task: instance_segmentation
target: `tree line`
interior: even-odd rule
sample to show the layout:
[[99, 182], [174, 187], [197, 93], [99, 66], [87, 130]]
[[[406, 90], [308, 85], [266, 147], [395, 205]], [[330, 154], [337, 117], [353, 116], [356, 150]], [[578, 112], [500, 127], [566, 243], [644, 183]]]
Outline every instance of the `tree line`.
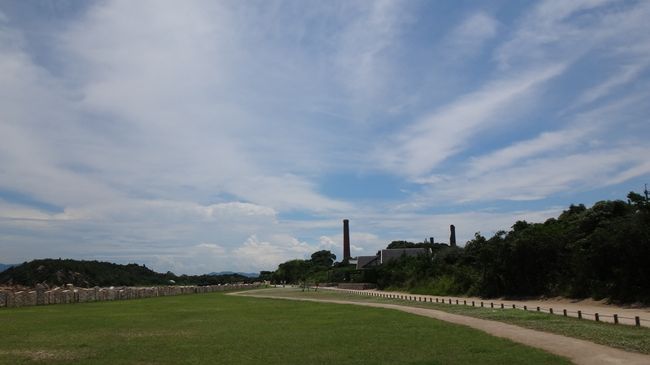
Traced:
[[319, 261], [318, 257], [330, 255], [329, 251], [319, 251], [315, 260], [294, 260], [281, 264], [276, 271], [263, 273], [266, 278], [275, 281], [297, 282], [303, 280], [318, 282], [350, 281], [376, 283], [380, 289], [401, 289], [417, 293], [443, 295], [474, 295], [485, 297], [563, 296], [577, 298], [608, 298], [614, 301], [650, 303], [650, 204], [645, 196], [631, 192], [627, 200], [599, 201], [589, 208], [581, 204], [571, 206], [556, 218], [551, 218], [542, 223], [515, 222], [509, 231], [499, 231], [489, 238], [477, 233], [463, 248], [436, 244], [432, 245], [393, 241], [388, 248], [428, 246], [430, 253], [414, 257], [404, 257], [386, 264], [358, 271], [344, 263]]
[[138, 286], [178, 284], [176, 285], [213, 285], [245, 282], [249, 282], [253, 279], [238, 274], [216, 275], [176, 275], [172, 272], [158, 273], [148, 268], [144, 265], [132, 264], [124, 265], [106, 262], [65, 259], [40, 259], [24, 263], [10, 268], [0, 273], [0, 284], [11, 285], [20, 285], [32, 287], [40, 283], [61, 286], [67, 284], [72, 284], [77, 287]]

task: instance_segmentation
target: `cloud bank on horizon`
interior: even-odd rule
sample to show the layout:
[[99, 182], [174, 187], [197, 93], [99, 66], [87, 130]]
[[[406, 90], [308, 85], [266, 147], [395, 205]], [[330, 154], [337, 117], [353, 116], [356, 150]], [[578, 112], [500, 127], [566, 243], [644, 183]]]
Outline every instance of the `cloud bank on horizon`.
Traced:
[[197, 1], [111, 1], [77, 2], [45, 0], [0, 2], [0, 262], [15, 263], [45, 256], [143, 263], [159, 271], [182, 273], [270, 270], [289, 258], [302, 258], [319, 249], [329, 249], [341, 256], [341, 219], [350, 218], [354, 254], [371, 254], [396, 239], [447, 241], [449, 224], [456, 224], [461, 243], [478, 231], [488, 235], [521, 219], [538, 222], [554, 216], [571, 203], [589, 204], [602, 199], [623, 199], [630, 190], [640, 191], [650, 175], [650, 71], [650, 2], [605, 0], [547, 1], [529, 4], [434, 2], [421, 1], [327, 2], [273, 1], [229, 2]]

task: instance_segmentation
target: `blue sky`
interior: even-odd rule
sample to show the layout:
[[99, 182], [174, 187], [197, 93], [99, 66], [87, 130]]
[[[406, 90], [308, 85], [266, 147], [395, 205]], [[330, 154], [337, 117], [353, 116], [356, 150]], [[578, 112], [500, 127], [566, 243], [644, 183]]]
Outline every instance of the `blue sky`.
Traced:
[[650, 176], [650, 76], [650, 2], [594, 0], [522, 2], [338, 1], [4, 1], [0, 1], [0, 262], [15, 263], [45, 256], [143, 263], [156, 270], [183, 273], [270, 270], [287, 259], [307, 257], [316, 250], [329, 249], [341, 256], [341, 219], [350, 218], [353, 254], [371, 254], [396, 239], [448, 241], [448, 225], [456, 224], [459, 241], [466, 242], [477, 230], [488, 236], [522, 219], [540, 223], [573, 203], [591, 204], [601, 199], [624, 199], [628, 191], [641, 191]]

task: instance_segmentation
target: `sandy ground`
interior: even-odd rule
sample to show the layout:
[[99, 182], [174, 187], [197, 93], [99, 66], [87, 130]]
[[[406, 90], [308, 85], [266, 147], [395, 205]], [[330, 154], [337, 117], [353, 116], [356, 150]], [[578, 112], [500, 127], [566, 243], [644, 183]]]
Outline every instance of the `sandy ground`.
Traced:
[[428, 301], [431, 300], [435, 301], [437, 297], [440, 302], [444, 299], [445, 303], [449, 303], [450, 298], [454, 306], [457, 299], [461, 305], [466, 301], [469, 306], [473, 300], [478, 307], [482, 301], [486, 307], [490, 307], [491, 303], [496, 307], [500, 307], [502, 302], [506, 308], [512, 308], [513, 303], [518, 308], [522, 309], [526, 305], [528, 310], [535, 311], [539, 306], [541, 311], [549, 313], [551, 308], [554, 314], [559, 315], [563, 315], [563, 310], [567, 309], [567, 316], [578, 317], [578, 311], [581, 311], [583, 319], [595, 320], [595, 314], [598, 313], [600, 321], [614, 323], [614, 314], [618, 315], [619, 324], [635, 325], [635, 317], [639, 317], [641, 326], [650, 327], [650, 307], [619, 306], [605, 303], [604, 301], [595, 301], [590, 299], [580, 300], [574, 300], [563, 298], [551, 298], [539, 300], [519, 300], [485, 299], [474, 297], [435, 296], [373, 290], [353, 291], [335, 288], [325, 288], [321, 287], [320, 289], [334, 290], [341, 290], [351, 292], [402, 295]]
[[253, 291], [247, 291], [233, 294], [264, 298], [294, 300], [321, 302], [341, 304], [346, 304], [393, 309], [462, 325], [477, 329], [498, 337], [506, 338], [515, 342], [542, 349], [549, 352], [569, 359], [574, 363], [580, 365], [650, 365], [650, 356], [616, 349], [586, 341], [559, 335], [537, 331], [499, 322], [468, 317], [430, 309], [412, 307], [383, 303], [361, 302], [334, 300], [325, 300], [304, 298], [269, 296], [258, 294]]

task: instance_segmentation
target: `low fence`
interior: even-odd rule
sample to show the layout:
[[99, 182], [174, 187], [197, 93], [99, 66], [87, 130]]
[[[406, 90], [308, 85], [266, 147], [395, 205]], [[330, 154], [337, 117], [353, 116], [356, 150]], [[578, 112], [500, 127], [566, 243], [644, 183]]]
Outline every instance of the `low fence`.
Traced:
[[588, 313], [580, 310], [572, 311], [565, 309], [559, 310], [555, 310], [551, 307], [532, 306], [517, 304], [496, 303], [492, 302], [443, 297], [415, 295], [358, 290], [343, 289], [321, 288], [324, 289], [337, 290], [345, 293], [358, 295], [417, 302], [424, 302], [453, 305], [462, 305], [476, 307], [496, 309], [517, 309], [527, 311], [532, 311], [582, 319], [590, 319], [599, 322], [606, 322], [616, 324], [621, 324], [650, 327], [650, 320], [642, 318], [639, 316], [629, 317], [616, 314]]
[[167, 286], [145, 287], [76, 288], [69, 284], [63, 288], [46, 289], [45, 287], [39, 286], [33, 290], [23, 291], [14, 291], [8, 290], [0, 291], [0, 307], [10, 308], [43, 305], [78, 303], [104, 301], [124, 300], [179, 295], [208, 293], [259, 287], [260, 284], [247, 284], [200, 286]]

